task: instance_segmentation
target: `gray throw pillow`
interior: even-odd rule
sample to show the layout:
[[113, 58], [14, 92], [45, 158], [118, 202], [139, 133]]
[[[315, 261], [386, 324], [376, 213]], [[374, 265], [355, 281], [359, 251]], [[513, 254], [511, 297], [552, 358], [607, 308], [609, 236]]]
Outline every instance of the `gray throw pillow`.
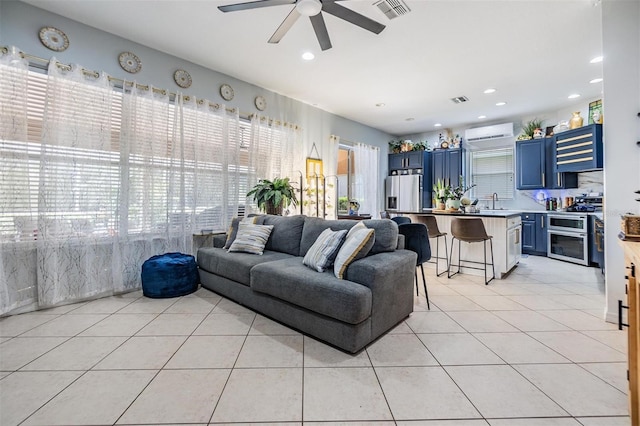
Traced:
[[231, 252], [241, 252], [253, 254], [262, 255], [267, 241], [273, 228], [273, 225], [257, 225], [249, 223], [240, 222], [235, 240], [232, 243], [228, 251]]
[[347, 230], [336, 231], [326, 228], [320, 235], [308, 251], [303, 260], [303, 264], [319, 272], [323, 272], [332, 265], [337, 254], [342, 244], [347, 233]]

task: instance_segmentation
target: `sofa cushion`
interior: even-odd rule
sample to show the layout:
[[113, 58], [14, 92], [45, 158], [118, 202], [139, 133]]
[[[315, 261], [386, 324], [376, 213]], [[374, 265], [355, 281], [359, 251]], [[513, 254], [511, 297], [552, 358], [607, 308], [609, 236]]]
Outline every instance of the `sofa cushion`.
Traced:
[[395, 251], [398, 245], [398, 225], [393, 221], [389, 219], [371, 219], [362, 221], [367, 228], [375, 229], [375, 242], [369, 254], [371, 255], [379, 253]]
[[262, 215], [258, 217], [257, 224], [273, 225], [274, 227], [265, 248], [267, 250], [272, 250], [296, 256], [299, 256], [300, 243], [305, 217], [304, 215], [288, 216]]
[[198, 250], [197, 263], [200, 268], [211, 273], [215, 274], [240, 283], [249, 287], [250, 279], [250, 270], [256, 265], [267, 262], [289, 258], [292, 257], [288, 254], [272, 251], [264, 251], [263, 256], [257, 256], [252, 254], [229, 252], [222, 248], [202, 248]]
[[333, 271], [318, 273], [304, 266], [300, 257], [290, 258], [256, 265], [251, 271], [251, 282], [250, 287], [254, 291], [263, 293], [323, 315], [351, 324], [357, 324], [367, 319], [371, 314], [372, 295], [368, 287], [349, 281], [339, 279], [334, 276]]
[[342, 279], [346, 270], [350, 263], [366, 256], [370, 251], [373, 246], [375, 239], [375, 231], [366, 227], [362, 222], [351, 228], [347, 235], [344, 243], [336, 256], [334, 268], [334, 273], [337, 278]]
[[229, 252], [243, 252], [258, 255], [262, 255], [267, 241], [273, 228], [273, 225], [255, 225], [255, 224], [240, 222], [236, 238], [228, 249]]
[[351, 220], [325, 220], [320, 218], [306, 217], [301, 237], [299, 257], [300, 256], [304, 257], [320, 235], [325, 229], [329, 228], [334, 231], [344, 230], [348, 230], [355, 225], [359, 221]]
[[333, 231], [330, 229], [325, 229], [320, 235], [316, 241], [308, 251], [303, 260], [303, 264], [319, 272], [323, 272], [332, 265], [339, 250], [344, 241], [347, 231], [345, 230], [337, 231]]

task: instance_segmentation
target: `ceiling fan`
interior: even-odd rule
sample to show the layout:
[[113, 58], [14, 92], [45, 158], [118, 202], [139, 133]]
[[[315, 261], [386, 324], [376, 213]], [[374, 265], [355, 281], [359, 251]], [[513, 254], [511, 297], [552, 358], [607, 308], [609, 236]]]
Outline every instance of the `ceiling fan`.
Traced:
[[332, 46], [325, 22], [321, 12], [325, 12], [379, 35], [385, 26], [365, 16], [351, 10], [336, 3], [337, 0], [257, 0], [253, 1], [221, 6], [217, 7], [223, 12], [228, 12], [282, 5], [291, 4], [295, 5], [289, 14], [280, 25], [268, 41], [270, 43], [278, 43], [302, 14], [309, 17], [321, 48], [323, 51], [331, 48]]

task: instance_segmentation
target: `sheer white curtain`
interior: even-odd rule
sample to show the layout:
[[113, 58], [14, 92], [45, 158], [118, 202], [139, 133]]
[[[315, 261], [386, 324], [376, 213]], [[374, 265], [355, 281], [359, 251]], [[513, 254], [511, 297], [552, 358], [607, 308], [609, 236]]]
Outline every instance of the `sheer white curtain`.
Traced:
[[332, 134], [329, 138], [329, 142], [326, 148], [326, 152], [324, 164], [326, 180], [326, 188], [325, 188], [327, 204], [326, 213], [326, 219], [337, 219], [336, 212], [337, 212], [338, 194], [337, 184], [338, 186], [337, 172], [338, 156], [340, 137]]
[[119, 156], [112, 151], [112, 117], [111, 112], [114, 94], [106, 75], [101, 73], [97, 76], [83, 72], [82, 68], [74, 65], [70, 70], [59, 67], [56, 60], [52, 59], [49, 66], [44, 113], [39, 175], [37, 245], [38, 298], [40, 306], [50, 306], [62, 301], [80, 299], [107, 293], [113, 291], [112, 268], [113, 239], [108, 234], [108, 229], [117, 221], [117, 197], [119, 186], [117, 161]]
[[376, 147], [360, 143], [355, 143], [353, 147], [355, 170], [354, 174], [355, 180], [354, 187], [354, 197], [360, 204], [359, 214], [370, 214], [373, 218], [378, 217], [379, 213], [378, 187], [379, 177], [379, 158], [380, 150]]
[[0, 315], [18, 308], [34, 304], [37, 299], [35, 245], [33, 231], [36, 227], [36, 217], [33, 213], [37, 201], [30, 197], [31, 176], [37, 175], [37, 163], [32, 159], [38, 157], [36, 147], [28, 145], [27, 120], [28, 63], [20, 55], [17, 49], [12, 47], [7, 55], [0, 55]]
[[[270, 119], [264, 116], [254, 115], [251, 120], [251, 136], [248, 148], [249, 188], [253, 187], [259, 179], [269, 179], [289, 177], [294, 185], [299, 179], [299, 171], [301, 167], [295, 154], [296, 148], [301, 146], [302, 134], [301, 129], [297, 126], [292, 124]], [[289, 214], [297, 212], [298, 208], [289, 207]]]

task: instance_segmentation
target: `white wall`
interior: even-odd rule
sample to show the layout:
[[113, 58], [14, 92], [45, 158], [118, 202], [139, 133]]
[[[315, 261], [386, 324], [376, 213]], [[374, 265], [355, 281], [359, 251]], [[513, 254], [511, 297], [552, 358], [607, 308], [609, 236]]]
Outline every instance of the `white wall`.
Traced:
[[[298, 124], [303, 127], [304, 145], [300, 147], [304, 157], [308, 156], [312, 143], [316, 144], [322, 158], [327, 161], [329, 136], [333, 134], [347, 140], [374, 145], [381, 148], [381, 170], [387, 171], [388, 142], [393, 136], [375, 129], [237, 79], [231, 76], [217, 72], [114, 35], [21, 2], [0, 0], [0, 46], [13, 45], [28, 54], [47, 59], [54, 56], [60, 61], [66, 63], [76, 63], [86, 68], [102, 71], [116, 78], [132, 80], [142, 84], [148, 84], [174, 92], [180, 91], [185, 94], [223, 104], [219, 91], [220, 84], [227, 83], [233, 87], [236, 97], [225, 106], [239, 108], [242, 114], [258, 113], [253, 100], [258, 94], [266, 98], [267, 108], [262, 114], [280, 120]], [[41, 45], [38, 36], [39, 29], [45, 26], [53, 26], [65, 32], [70, 40], [70, 47], [64, 52], [54, 52]], [[139, 57], [142, 63], [142, 70], [136, 74], [129, 74], [119, 66], [118, 55], [125, 51], [131, 51]], [[180, 89], [173, 80], [173, 73], [178, 69], [186, 69], [190, 74], [194, 83], [187, 89]], [[380, 173], [378, 185], [380, 192], [380, 210], [382, 209], [384, 173]]]
[[636, 145], [636, 141], [640, 141], [640, 119], [637, 115], [640, 111], [640, 24], [640, 0], [604, 0], [602, 4], [603, 10], [603, 41], [604, 115], [605, 119], [604, 134], [605, 143], [604, 156], [605, 167], [604, 184], [606, 197], [605, 206], [605, 252], [607, 305], [605, 314], [608, 321], [617, 322], [617, 300], [627, 300], [624, 291], [625, 286], [623, 253], [617, 239], [617, 235], [620, 230], [620, 215], [626, 212], [640, 213], [639, 204], [633, 200], [639, 196], [633, 192], [640, 189], [640, 146]]

